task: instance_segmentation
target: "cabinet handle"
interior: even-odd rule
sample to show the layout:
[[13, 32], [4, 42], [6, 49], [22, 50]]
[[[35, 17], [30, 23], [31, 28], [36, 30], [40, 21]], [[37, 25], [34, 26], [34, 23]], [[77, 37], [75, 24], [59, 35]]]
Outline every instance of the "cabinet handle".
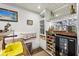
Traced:
[[71, 41], [75, 41], [73, 40], [68, 40]]

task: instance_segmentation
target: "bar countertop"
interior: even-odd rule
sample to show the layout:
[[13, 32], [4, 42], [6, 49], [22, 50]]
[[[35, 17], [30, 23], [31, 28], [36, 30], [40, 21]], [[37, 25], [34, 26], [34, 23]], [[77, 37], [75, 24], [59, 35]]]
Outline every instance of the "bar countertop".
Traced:
[[71, 32], [61, 31], [52, 31], [57, 35], [68, 36], [73, 37], [77, 37], [77, 34], [75, 32]]

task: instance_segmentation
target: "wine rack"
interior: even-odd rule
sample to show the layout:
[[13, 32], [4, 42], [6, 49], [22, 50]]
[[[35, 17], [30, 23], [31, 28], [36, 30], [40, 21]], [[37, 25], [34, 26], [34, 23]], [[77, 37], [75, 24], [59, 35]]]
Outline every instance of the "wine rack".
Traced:
[[53, 55], [55, 55], [55, 36], [53, 35], [48, 35], [46, 36], [47, 44], [47, 50]]

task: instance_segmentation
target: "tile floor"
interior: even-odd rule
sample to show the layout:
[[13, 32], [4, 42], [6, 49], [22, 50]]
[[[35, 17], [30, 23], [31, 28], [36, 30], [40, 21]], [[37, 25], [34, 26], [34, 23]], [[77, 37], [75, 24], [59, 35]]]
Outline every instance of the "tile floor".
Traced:
[[36, 48], [38, 49], [34, 49], [32, 52], [32, 56], [49, 56], [49, 54], [48, 54], [41, 48]]

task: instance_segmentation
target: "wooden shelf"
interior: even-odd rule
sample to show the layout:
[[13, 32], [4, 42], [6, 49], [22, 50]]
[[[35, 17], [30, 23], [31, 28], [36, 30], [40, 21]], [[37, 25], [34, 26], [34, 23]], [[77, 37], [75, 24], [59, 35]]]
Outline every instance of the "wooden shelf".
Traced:
[[45, 51], [51, 56], [53, 56], [53, 55], [50, 51], [46, 49]]
[[46, 35], [47, 37], [46, 36], [47, 42], [47, 50], [51, 55], [55, 55], [55, 47], [54, 40], [55, 42], [55, 37], [51, 35]]
[[67, 36], [76, 37], [78, 35], [74, 32], [70, 32], [62, 31], [53, 31], [54, 33], [58, 35], [62, 35]]

